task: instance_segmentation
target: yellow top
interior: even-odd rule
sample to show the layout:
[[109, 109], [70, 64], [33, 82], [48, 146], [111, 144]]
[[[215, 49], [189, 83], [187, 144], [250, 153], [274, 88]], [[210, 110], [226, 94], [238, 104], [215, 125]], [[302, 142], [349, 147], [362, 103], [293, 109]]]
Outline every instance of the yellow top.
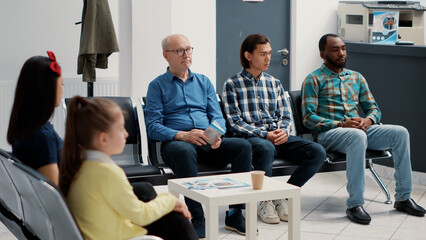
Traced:
[[67, 200], [70, 209], [85, 239], [128, 239], [147, 234], [147, 230], [140, 226], [146, 226], [159, 219], [173, 210], [175, 203], [175, 197], [168, 193], [159, 194], [155, 199], [147, 203], [142, 202], [136, 197], [130, 184], [123, 170], [118, 166], [105, 154], [101, 152], [88, 150], [86, 153], [87, 159], [82, 165], [70, 187]]

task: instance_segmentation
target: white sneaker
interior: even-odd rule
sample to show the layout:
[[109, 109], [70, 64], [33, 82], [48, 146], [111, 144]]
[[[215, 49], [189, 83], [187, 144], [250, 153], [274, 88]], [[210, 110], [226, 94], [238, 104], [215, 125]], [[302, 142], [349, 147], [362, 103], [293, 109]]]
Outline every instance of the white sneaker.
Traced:
[[267, 201], [262, 201], [259, 206], [258, 209], [258, 214], [260, 218], [263, 222], [271, 224], [275, 224], [280, 222], [280, 219], [276, 211], [275, 212], [275, 207], [271, 200]]
[[278, 214], [279, 218], [283, 221], [288, 222], [288, 200], [284, 199], [279, 199], [281, 200], [273, 200], [273, 203], [275, 207], [275, 209]]

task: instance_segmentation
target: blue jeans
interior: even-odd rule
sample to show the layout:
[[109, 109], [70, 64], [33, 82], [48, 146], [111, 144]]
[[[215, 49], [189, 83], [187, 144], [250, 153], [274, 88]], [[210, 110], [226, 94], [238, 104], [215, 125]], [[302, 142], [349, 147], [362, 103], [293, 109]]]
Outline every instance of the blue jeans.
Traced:
[[[201, 147], [182, 141], [170, 141], [162, 143], [161, 152], [163, 161], [173, 168], [178, 178], [191, 177], [198, 176], [198, 162], [200, 159], [204, 162], [209, 162], [213, 165], [224, 167], [231, 162], [232, 166], [230, 171], [234, 173], [241, 172], [246, 172], [251, 171], [252, 167], [251, 161], [252, 157], [251, 146], [249, 142], [241, 138], [223, 138], [219, 148], [206, 151]], [[201, 204], [185, 197], [185, 201], [193, 217], [198, 217], [204, 215]], [[235, 208], [244, 208], [243, 204], [229, 206]]]
[[299, 166], [289, 179], [288, 183], [301, 187], [320, 169], [324, 162], [326, 157], [326, 153], [323, 147], [319, 144], [302, 138], [297, 136], [290, 136], [287, 142], [277, 146], [273, 145], [269, 140], [258, 137], [246, 138], [251, 143], [253, 152], [253, 166], [255, 170], [263, 170], [267, 176], [272, 176], [272, 164], [276, 156], [280, 157], [286, 160], [294, 162], [299, 164]]
[[326, 150], [341, 152], [346, 154], [346, 162], [347, 189], [349, 196], [347, 203], [348, 208], [364, 205], [365, 173], [365, 153], [367, 149], [376, 150], [386, 150], [391, 149], [393, 156], [395, 172], [394, 176], [396, 183], [396, 188], [395, 201], [403, 201], [409, 199], [412, 188], [412, 182], [410, 156], [410, 150], [409, 133], [405, 127], [394, 125], [372, 125], [366, 132], [353, 128], [336, 128], [319, 134], [317, 141], [326, 148]]

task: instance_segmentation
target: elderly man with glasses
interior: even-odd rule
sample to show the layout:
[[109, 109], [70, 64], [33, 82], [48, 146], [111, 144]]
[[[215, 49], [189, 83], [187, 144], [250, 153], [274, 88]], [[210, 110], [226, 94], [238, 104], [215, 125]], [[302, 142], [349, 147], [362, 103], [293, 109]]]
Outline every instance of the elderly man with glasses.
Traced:
[[[167, 37], [162, 41], [163, 55], [169, 66], [166, 72], [155, 79], [150, 83], [148, 89], [146, 106], [144, 110], [145, 114], [148, 137], [162, 142], [161, 151], [163, 160], [174, 169], [177, 177], [193, 177], [198, 175], [198, 160], [207, 161], [215, 165], [224, 167], [228, 164], [232, 163], [232, 172], [245, 172], [250, 171], [252, 167], [251, 160], [252, 156], [250, 143], [246, 140], [241, 138], [219, 138], [215, 143], [209, 144], [210, 139], [204, 132], [215, 120], [221, 128], [226, 129], [222, 113], [217, 99], [215, 90], [209, 79], [202, 74], [194, 73], [189, 69], [192, 63], [192, 54], [193, 50], [188, 39], [184, 35], [176, 34]], [[243, 205], [232, 205], [226, 214], [225, 225], [227, 229], [235, 231], [241, 234], [245, 234], [245, 219], [242, 214]], [[205, 238], [205, 222], [203, 210], [201, 204], [186, 198], [185, 200], [192, 215], [192, 223], [199, 237]]]

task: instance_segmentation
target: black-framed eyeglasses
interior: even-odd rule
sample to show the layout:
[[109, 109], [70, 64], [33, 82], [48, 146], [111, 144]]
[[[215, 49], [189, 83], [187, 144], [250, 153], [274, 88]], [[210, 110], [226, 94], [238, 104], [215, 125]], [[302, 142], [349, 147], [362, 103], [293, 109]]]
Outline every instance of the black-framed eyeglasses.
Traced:
[[179, 56], [183, 56], [185, 52], [189, 55], [191, 55], [193, 51], [193, 47], [189, 47], [185, 49], [169, 50], [165, 50], [165, 52], [177, 52], [175, 53]]

